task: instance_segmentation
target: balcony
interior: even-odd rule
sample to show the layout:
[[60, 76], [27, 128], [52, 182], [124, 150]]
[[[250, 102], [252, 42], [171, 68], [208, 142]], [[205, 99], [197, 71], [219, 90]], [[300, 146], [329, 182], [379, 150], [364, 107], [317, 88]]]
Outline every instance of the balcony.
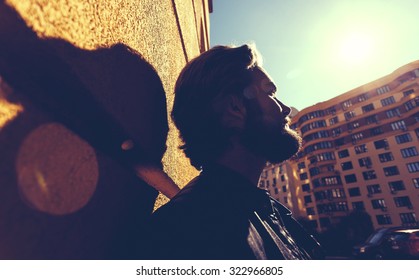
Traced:
[[334, 164], [336, 164], [336, 159], [330, 159], [328, 160], [316, 161], [312, 163], [309, 163], [308, 166], [309, 168], [312, 167], [323, 165]]

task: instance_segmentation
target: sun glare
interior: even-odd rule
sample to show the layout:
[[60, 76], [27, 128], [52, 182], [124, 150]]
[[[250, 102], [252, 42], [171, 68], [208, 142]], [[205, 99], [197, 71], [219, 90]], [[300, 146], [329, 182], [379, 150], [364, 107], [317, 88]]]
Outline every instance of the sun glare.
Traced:
[[366, 34], [359, 32], [355, 32], [347, 35], [341, 40], [339, 48], [339, 58], [344, 62], [348, 64], [357, 64], [364, 63], [373, 53], [373, 41], [371, 37]]

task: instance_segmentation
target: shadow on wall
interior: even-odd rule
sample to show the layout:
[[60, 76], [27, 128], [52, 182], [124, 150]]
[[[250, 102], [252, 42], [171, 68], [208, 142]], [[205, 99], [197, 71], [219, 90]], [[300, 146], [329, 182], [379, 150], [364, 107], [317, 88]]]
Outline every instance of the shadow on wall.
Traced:
[[44, 40], [39, 38], [14, 11], [0, 2], [0, 101], [0, 259], [124, 259], [137, 258], [135, 242], [142, 239], [144, 226], [153, 208], [157, 192], [129, 170], [132, 164], [152, 165], [161, 168], [161, 160], [166, 148], [165, 144], [168, 130], [165, 93], [158, 75], [151, 65], [131, 49], [121, 44], [93, 51], [81, 50], [64, 41], [55, 39]]

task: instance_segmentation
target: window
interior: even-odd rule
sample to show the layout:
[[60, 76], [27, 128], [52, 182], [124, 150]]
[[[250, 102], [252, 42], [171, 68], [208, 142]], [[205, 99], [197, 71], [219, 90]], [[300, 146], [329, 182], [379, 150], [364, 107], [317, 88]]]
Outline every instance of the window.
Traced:
[[307, 209], [306, 207], [307, 215], [315, 215], [315, 211], [314, 207], [308, 207]]
[[262, 178], [267, 178], [268, 174], [267, 170], [264, 170], [261, 175]]
[[375, 199], [371, 200], [371, 201], [373, 209], [379, 209], [386, 208], [386, 205], [384, 199]]
[[402, 120], [398, 121], [397, 121], [390, 124], [393, 131], [398, 130], [406, 130], [407, 128], [405, 122]]
[[391, 117], [401, 116], [400, 110], [397, 108], [392, 109], [388, 110], [384, 113], [386, 113], [387, 118], [393, 118]]
[[354, 111], [350, 111], [345, 113], [344, 112], [345, 120], [349, 120], [354, 117], [356, 116], [356, 115]]
[[384, 140], [379, 140], [374, 142], [374, 145], [376, 149], [384, 149], [382, 148], [387, 149], [388, 147], [388, 143], [386, 139], [382, 139]]
[[360, 188], [359, 187], [355, 187], [353, 188], [349, 188], [348, 191], [350, 197], [354, 197], [359, 196], [361, 195], [360, 190]]
[[343, 138], [336, 139], [334, 142], [334, 145], [336, 148], [337, 149], [341, 146], [345, 144], [345, 137], [341, 137]]
[[380, 193], [382, 192], [381, 187], [379, 184], [374, 184], [372, 185], [367, 185], [367, 188], [368, 194], [375, 194]]
[[403, 196], [401, 197], [394, 197], [394, 201], [397, 207], [405, 207], [410, 206], [412, 205], [410, 200], [408, 196]]
[[340, 135], [342, 131], [340, 127], [337, 128], [333, 129], [332, 130], [332, 137], [336, 137]]
[[268, 180], [266, 180], [266, 187], [268, 188], [270, 184], [270, 181]]
[[342, 171], [343, 169], [344, 171], [347, 170], [353, 169], [353, 166], [351, 161], [347, 161], [349, 162], [345, 162], [341, 164]]
[[406, 165], [409, 172], [410, 173], [418, 172], [419, 170], [419, 162], [412, 162], [414, 163], [409, 163]]
[[342, 109], [345, 110], [351, 106], [352, 106], [352, 104], [351, 100], [347, 100], [341, 103], [341, 105]]
[[319, 179], [316, 179], [312, 181], [314, 188], [315, 188], [323, 186], [333, 185], [337, 185], [342, 183], [341, 180], [340, 176], [330, 176], [332, 177], [327, 177]]
[[389, 86], [387, 85], [384, 86], [379, 88], [378, 88], [376, 92], [377, 92], [378, 95], [380, 95], [390, 91], [391, 90]]
[[359, 127], [360, 127], [360, 123], [357, 121], [353, 121], [355, 122], [352, 122], [347, 125], [349, 131], [350, 130], [355, 129]]
[[309, 158], [311, 164], [312, 163], [325, 161], [334, 160], [335, 158], [334, 153], [332, 152], [325, 152]]
[[336, 116], [334, 117], [330, 119], [329, 118], [329, 123], [330, 125], [334, 125], [334, 124], [338, 123], [338, 117]]
[[310, 192], [310, 185], [308, 184], [303, 184], [302, 187], [302, 191], [305, 192]]
[[376, 174], [374, 170], [369, 170], [371, 171], [367, 171], [363, 172], [363, 176], [364, 180], [370, 180], [375, 179], [377, 178]]
[[324, 185], [336, 185], [341, 184], [341, 180], [340, 176], [330, 176], [332, 177], [328, 177], [322, 178], [323, 184]]
[[374, 110], [375, 109], [373, 104], [372, 103], [367, 105], [366, 105], [362, 107], [363, 114], [364, 113], [366, 113]]
[[323, 110], [319, 110], [317, 111], [311, 112], [302, 116], [299, 120], [300, 125], [301, 124], [306, 121], [314, 118], [318, 118], [324, 116], [324, 112]]
[[309, 154], [313, 152], [314, 151], [324, 149], [329, 149], [333, 147], [333, 145], [331, 141], [321, 141], [323, 142], [318, 142], [318, 143], [307, 146], [304, 150], [305, 154]]
[[398, 180], [400, 181], [393, 181], [388, 183], [389, 185], [390, 191], [393, 193], [398, 191], [405, 190], [405, 186], [403, 182], [404, 181]]
[[265, 188], [265, 181], [264, 180], [260, 180], [259, 183], [259, 187], [263, 189]]
[[380, 162], [384, 162], [393, 161], [394, 159], [394, 158], [391, 152], [389, 152], [385, 153], [379, 154], [379, 158]]
[[366, 144], [361, 144], [363, 145], [355, 146], [354, 149], [356, 154], [359, 154], [367, 152], [368, 150], [366, 146]]
[[379, 135], [383, 133], [383, 130], [381, 126], [377, 127], [376, 127], [370, 130], [371, 131], [371, 135], [372, 135], [374, 136]]
[[282, 186], [282, 190], [284, 193], [287, 192], [287, 188], [284, 184], [284, 186]]
[[301, 162], [299, 163], [298, 164], [298, 169], [300, 170], [305, 168], [306, 167], [305, 162]]
[[413, 109], [419, 105], [419, 97], [415, 97], [417, 98], [407, 101], [409, 102], [404, 103], [404, 104], [406, 111], [409, 111]]
[[322, 204], [318, 204], [317, 206], [318, 212], [319, 214], [324, 213], [339, 212], [343, 212], [348, 211], [347, 202], [341, 201], [343, 202], [330, 203]]
[[397, 166], [389, 166], [391, 167], [387, 167], [383, 168], [385, 176], [394, 176], [399, 174], [399, 170], [398, 170]]
[[275, 194], [278, 194], [279, 192], [277, 188], [273, 189], [275, 190]]
[[336, 114], [336, 110], [335, 106], [331, 106], [333, 107], [330, 107], [325, 110], [325, 114], [328, 115], [334, 115]]
[[322, 127], [326, 127], [326, 123], [325, 120], [318, 120], [320, 121], [316, 121], [303, 126], [302, 125], [301, 132], [304, 133], [310, 130]]
[[347, 183], [352, 183], [357, 182], [357, 179], [355, 174], [348, 174], [350, 175], [346, 175], [344, 176], [346, 184]]
[[283, 197], [284, 203], [287, 204], [288, 204], [288, 197]]
[[315, 192], [314, 195], [316, 201], [320, 201], [324, 199], [326, 199], [326, 193], [323, 191], [319, 191], [321, 192]]
[[304, 137], [304, 140], [307, 142], [317, 139], [324, 138], [328, 138], [329, 136], [329, 132], [327, 131], [317, 131], [319, 132], [315, 132]]
[[403, 96], [405, 97], [411, 94], [416, 90], [413, 89], [411, 89], [403, 92]]
[[412, 138], [410, 134], [408, 133], [404, 133], [406, 134], [403, 134], [395, 136], [396, 142], [399, 144], [408, 143], [406, 142], [411, 142], [412, 140]]
[[304, 180], [308, 179], [308, 176], [306, 172], [301, 174], [300, 175], [300, 180]]
[[276, 178], [273, 178], [273, 184], [271, 185], [276, 186], [277, 180]]
[[314, 194], [316, 201], [320, 201], [324, 199], [328, 199], [330, 200], [334, 198], [344, 198], [347, 196], [342, 188], [334, 188], [336, 189], [331, 189], [323, 191], [315, 192]]
[[369, 124], [378, 123], [379, 121], [378, 116], [376, 115], [371, 115], [373, 116], [369, 116], [365, 118], [366, 123], [367, 125]]
[[283, 165], [282, 164], [278, 166], [279, 172], [280, 174], [283, 173]]
[[356, 202], [352, 202], [352, 206], [354, 210], [365, 210], [365, 207], [363, 202], [362, 201], [358, 201]]
[[390, 105], [394, 103], [395, 103], [395, 99], [394, 96], [391, 96], [387, 98], [381, 100], [381, 103], [383, 107], [386, 106]]
[[285, 180], [285, 179], [284, 175], [281, 175], [281, 182], [284, 182]]
[[345, 150], [339, 151], [338, 154], [339, 158], [344, 158], [349, 157], [349, 152], [346, 148]]
[[415, 213], [400, 213], [400, 217], [403, 225], [410, 224], [416, 224], [417, 221]]
[[357, 98], [357, 101], [360, 102], [362, 102], [368, 99], [369, 99], [369, 94], [367, 93], [362, 93], [364, 94], [360, 94]]
[[310, 176], [312, 176], [312, 177], [317, 175], [320, 174], [320, 168], [316, 167], [311, 168], [309, 170]]
[[392, 224], [392, 223], [390, 215], [386, 214], [384, 215], [376, 215], [377, 222], [379, 225], [383, 225]]
[[312, 198], [311, 195], [306, 195], [308, 196], [304, 196], [304, 203], [307, 203], [305, 204], [310, 203], [312, 202]]
[[364, 167], [364, 166], [368, 168], [370, 168], [372, 164], [371, 159], [370, 157], [363, 157], [365, 158], [361, 158], [358, 160], [360, 167]]
[[328, 190], [327, 189], [327, 194], [328, 198], [332, 197], [333, 198], [346, 198], [346, 195], [343, 189], [339, 188], [334, 189]]
[[419, 178], [415, 178], [413, 179], [412, 180], [413, 184], [417, 190], [419, 187]]
[[352, 142], [355, 143], [360, 140], [364, 138], [362, 137], [364, 137], [362, 132], [358, 133], [356, 133], [351, 135]]
[[403, 157], [403, 158], [414, 157], [412, 156], [417, 156], [418, 154], [416, 147], [412, 146], [414, 147], [410, 147], [406, 148], [400, 150]]

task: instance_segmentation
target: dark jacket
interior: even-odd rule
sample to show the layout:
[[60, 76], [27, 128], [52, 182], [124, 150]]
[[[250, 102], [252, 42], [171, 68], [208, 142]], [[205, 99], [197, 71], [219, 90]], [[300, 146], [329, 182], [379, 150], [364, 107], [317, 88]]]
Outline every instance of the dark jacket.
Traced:
[[300, 259], [311, 259], [311, 253], [319, 250], [319, 245], [293, 218], [290, 211], [277, 201], [270, 197], [267, 192], [256, 187], [236, 172], [219, 166], [212, 166], [207, 168], [185, 187], [168, 203], [156, 211], [153, 215], [149, 230], [150, 234], [146, 259]]

